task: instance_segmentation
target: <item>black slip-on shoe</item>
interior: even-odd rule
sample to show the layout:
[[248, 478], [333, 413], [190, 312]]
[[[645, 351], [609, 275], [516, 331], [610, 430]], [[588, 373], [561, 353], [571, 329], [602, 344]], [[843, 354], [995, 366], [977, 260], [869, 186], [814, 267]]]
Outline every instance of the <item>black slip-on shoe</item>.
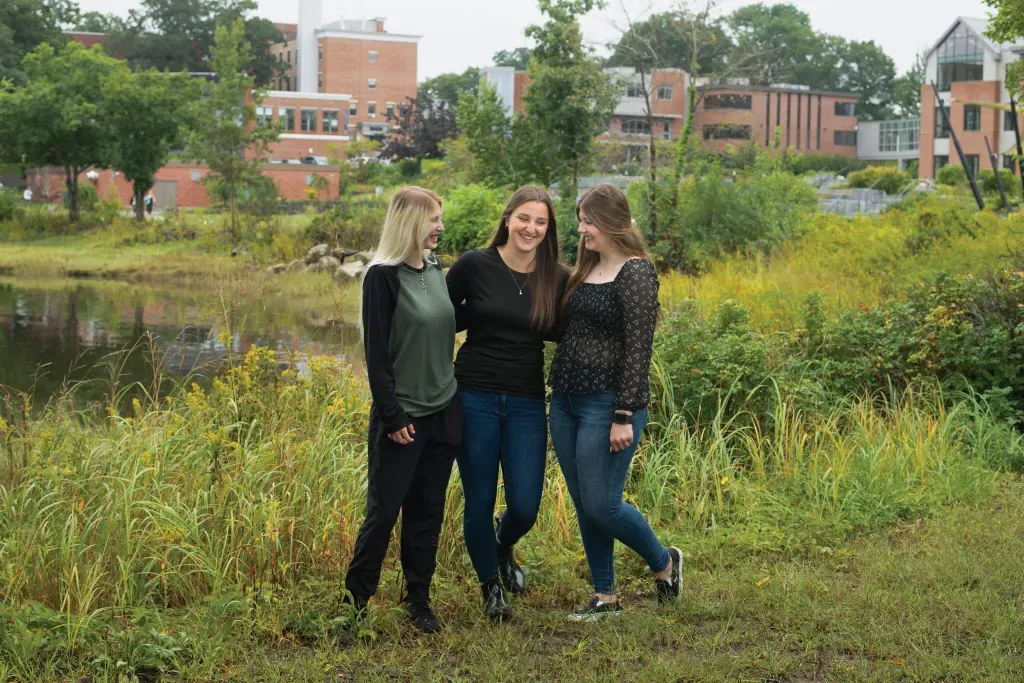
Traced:
[[510, 619], [512, 615], [506, 593], [499, 578], [491, 578], [481, 584], [484, 606], [483, 611], [486, 616], [495, 621], [504, 621]]
[[669, 577], [664, 580], [655, 580], [657, 598], [659, 603], [665, 603], [674, 601], [680, 598], [683, 581], [683, 559], [681, 551], [677, 548], [673, 546], [668, 549], [671, 558], [672, 566]]
[[437, 618], [429, 604], [421, 603], [406, 602], [405, 608], [414, 626], [421, 632], [427, 634], [431, 634], [439, 632], [443, 627], [441, 621]]

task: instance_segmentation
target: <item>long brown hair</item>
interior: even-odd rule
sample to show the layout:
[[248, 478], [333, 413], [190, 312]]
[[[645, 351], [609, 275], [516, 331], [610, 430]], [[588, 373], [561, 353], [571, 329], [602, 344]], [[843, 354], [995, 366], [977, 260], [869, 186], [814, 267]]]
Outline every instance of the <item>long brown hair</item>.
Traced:
[[[630, 258], [638, 257], [650, 260], [647, 245], [630, 214], [630, 208], [626, 195], [618, 186], [608, 183], [602, 183], [582, 195], [576, 205], [576, 215], [579, 220], [581, 209], [586, 212], [587, 217], [600, 231], [606, 235]], [[567, 288], [564, 301], [567, 302], [570, 294], [583, 282], [597, 264], [600, 257], [597, 252], [587, 249], [582, 238], [578, 244], [576, 265], [571, 274]]]
[[522, 204], [533, 201], [544, 203], [548, 211], [548, 222], [544, 238], [537, 248], [533, 273], [534, 289], [531, 317], [531, 323], [535, 329], [544, 329], [553, 325], [558, 314], [560, 274], [564, 267], [559, 263], [559, 251], [557, 225], [553, 203], [547, 191], [541, 187], [534, 185], [526, 185], [519, 188], [510, 199], [501, 217], [498, 228], [489, 246], [495, 248], [507, 244], [509, 237], [508, 223], [511, 216]]

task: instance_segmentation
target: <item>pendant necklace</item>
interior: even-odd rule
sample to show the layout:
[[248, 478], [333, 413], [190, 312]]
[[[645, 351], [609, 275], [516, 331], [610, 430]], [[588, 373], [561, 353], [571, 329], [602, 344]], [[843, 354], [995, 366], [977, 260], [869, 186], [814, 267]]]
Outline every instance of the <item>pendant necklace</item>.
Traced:
[[420, 274], [421, 286], [424, 292], [427, 292], [427, 287], [425, 283], [424, 276], [426, 268], [424, 264], [423, 270], [418, 274]]
[[[511, 276], [520, 296], [523, 294], [523, 291], [529, 279], [530, 273], [527, 273], [526, 279], [524, 281], [522, 286], [520, 286], [514, 274], [506, 263], [506, 268]], [[503, 264], [504, 262], [503, 258], [502, 260]]]

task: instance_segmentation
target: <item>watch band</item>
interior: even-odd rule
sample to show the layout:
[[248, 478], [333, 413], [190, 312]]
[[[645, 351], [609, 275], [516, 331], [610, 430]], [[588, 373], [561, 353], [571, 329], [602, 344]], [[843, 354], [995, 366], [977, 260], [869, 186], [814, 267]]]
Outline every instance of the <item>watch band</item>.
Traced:
[[626, 413], [615, 411], [613, 418], [613, 424], [628, 425], [632, 424], [632, 416]]

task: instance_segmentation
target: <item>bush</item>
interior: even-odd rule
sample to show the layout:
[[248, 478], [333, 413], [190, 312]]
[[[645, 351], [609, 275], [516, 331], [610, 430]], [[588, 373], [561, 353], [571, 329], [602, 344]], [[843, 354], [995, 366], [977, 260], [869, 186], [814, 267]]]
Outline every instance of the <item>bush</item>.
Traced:
[[84, 213], [90, 211], [96, 206], [99, 201], [99, 197], [96, 188], [91, 184], [79, 184], [77, 198], [79, 211]]
[[36, 206], [24, 209], [17, 209], [10, 220], [0, 222], [0, 241], [27, 241], [69, 234], [76, 231], [76, 227], [70, 223], [69, 216], [66, 211], [54, 210], [46, 206]]
[[420, 159], [414, 158], [406, 158], [397, 162], [395, 165], [403, 181], [409, 181], [419, 177], [422, 173], [422, 164]]
[[20, 198], [17, 192], [10, 190], [0, 189], [0, 222], [12, 220], [21, 211]]
[[871, 166], [862, 170], [851, 173], [848, 177], [848, 184], [854, 188], [871, 188], [881, 190], [887, 194], [894, 195], [899, 193], [907, 187], [911, 180], [911, 176], [893, 167], [879, 166]]
[[868, 166], [868, 162], [839, 155], [810, 155], [796, 154], [785, 156], [785, 163], [788, 170], [796, 175], [802, 175], [809, 172], [841, 173], [846, 174], [863, 169]]
[[[999, 186], [996, 180], [996, 175], [994, 171], [990, 169], [984, 169], [979, 172], [977, 179], [979, 185], [982, 191], [986, 193], [997, 194], [999, 191]], [[1014, 195], [1020, 188], [1019, 182], [1012, 172], [1007, 169], [999, 169], [999, 175], [1004, 191], [1009, 195]]]
[[445, 251], [459, 253], [486, 246], [496, 230], [505, 206], [505, 195], [502, 191], [488, 188], [478, 184], [470, 184], [451, 191], [445, 201], [444, 214], [444, 222], [446, 230], [442, 237]]
[[307, 247], [322, 243], [345, 248], [365, 250], [374, 249], [379, 241], [381, 231], [386, 215], [388, 203], [381, 197], [367, 200], [352, 201], [332, 208], [328, 211], [314, 216], [305, 229], [303, 239]]
[[967, 177], [965, 169], [962, 166], [953, 164], [947, 164], [940, 169], [936, 177], [936, 182], [940, 184], [951, 186], [961, 186], [967, 184]]

